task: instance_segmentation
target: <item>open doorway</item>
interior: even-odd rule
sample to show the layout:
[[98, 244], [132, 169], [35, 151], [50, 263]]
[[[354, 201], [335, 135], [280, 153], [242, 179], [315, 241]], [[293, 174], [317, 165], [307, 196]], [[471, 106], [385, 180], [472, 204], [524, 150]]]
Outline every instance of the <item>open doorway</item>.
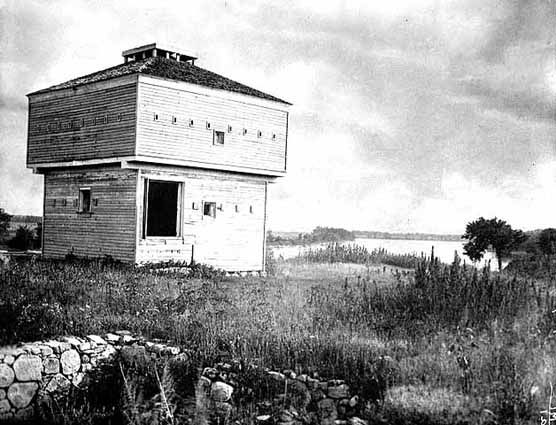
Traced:
[[143, 238], [148, 237], [176, 237], [180, 235], [180, 223], [181, 189], [182, 183], [178, 182], [145, 179], [143, 227]]

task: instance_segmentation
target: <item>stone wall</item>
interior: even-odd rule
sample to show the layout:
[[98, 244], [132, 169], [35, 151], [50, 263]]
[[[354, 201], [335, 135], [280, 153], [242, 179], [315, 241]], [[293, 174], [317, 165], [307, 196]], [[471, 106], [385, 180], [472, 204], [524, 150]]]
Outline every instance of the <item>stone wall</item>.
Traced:
[[111, 359], [124, 345], [141, 344], [146, 350], [154, 355], [175, 355], [181, 353], [179, 348], [158, 343], [148, 342], [134, 337], [124, 330], [114, 334], [110, 333], [104, 336], [90, 335], [84, 338], [67, 337], [56, 340], [28, 343], [15, 347], [0, 347], [0, 421], [13, 420], [29, 420], [34, 416], [37, 406], [42, 402], [67, 393], [71, 386], [79, 387], [87, 373], [101, 361]]
[[[263, 400], [258, 400], [255, 422], [261, 424], [292, 425], [296, 424], [363, 425], [367, 424], [360, 417], [367, 406], [359, 396], [351, 392], [349, 387], [344, 381], [319, 379], [318, 375], [297, 374], [290, 370], [278, 372], [252, 365], [247, 366], [239, 362], [217, 364], [203, 369], [195, 387], [195, 416], [204, 418], [205, 423], [227, 424], [236, 407], [235, 402], [247, 394], [256, 394], [258, 388], [265, 388]], [[110, 361], [118, 352], [125, 356], [146, 356], [154, 358], [188, 358], [187, 352], [178, 347], [134, 337], [128, 331], [120, 331], [102, 336], [92, 335], [83, 338], [67, 337], [56, 340], [23, 344], [18, 347], [0, 347], [0, 421], [28, 421], [32, 419], [41, 404], [68, 393], [72, 386], [79, 387], [87, 384], [86, 374], [103, 361]]]

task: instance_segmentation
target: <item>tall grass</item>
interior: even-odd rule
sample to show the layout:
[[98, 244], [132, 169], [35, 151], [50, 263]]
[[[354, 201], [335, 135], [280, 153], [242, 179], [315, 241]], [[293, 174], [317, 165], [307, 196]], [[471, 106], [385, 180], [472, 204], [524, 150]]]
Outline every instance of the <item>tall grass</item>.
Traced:
[[355, 244], [330, 243], [324, 247], [316, 248], [311, 248], [299, 254], [294, 261], [316, 263], [351, 263], [373, 265], [383, 264], [410, 269], [415, 267], [418, 261], [423, 258], [413, 254], [393, 254], [382, 248], [377, 248], [371, 251], [363, 246]]
[[[280, 263], [275, 264], [277, 277], [197, 279], [177, 273], [155, 274], [143, 269], [99, 262], [20, 261], [0, 269], [0, 344], [41, 339], [63, 334], [81, 335], [124, 329], [147, 336], [167, 339], [195, 351], [193, 362], [200, 367], [219, 361], [234, 359], [276, 369], [291, 369], [299, 373], [318, 372], [321, 376], [346, 379], [363, 397], [385, 399], [393, 422], [399, 409], [405, 409], [402, 398], [415, 407], [415, 388], [426, 388], [425, 394], [453, 394], [470, 414], [487, 408], [503, 423], [531, 419], [538, 400], [531, 395], [533, 385], [538, 385], [540, 395], [548, 388], [549, 379], [556, 378], [555, 350], [549, 342], [553, 327], [554, 291], [525, 279], [491, 273], [488, 267], [481, 271], [462, 265], [457, 257], [451, 266], [442, 264], [433, 256], [413, 258], [416, 273], [409, 275], [372, 275], [368, 278], [346, 280], [338, 275], [338, 263], [333, 274], [316, 266], [314, 275], [300, 279], [300, 272], [307, 265], [289, 266], [288, 276], [280, 273]], [[367, 263], [378, 256], [361, 249], [331, 246], [329, 250], [305, 257], [321, 261], [324, 255], [334, 253], [325, 261]], [[442, 418], [437, 423], [453, 423], [455, 419]], [[436, 405], [425, 413], [444, 411]]]

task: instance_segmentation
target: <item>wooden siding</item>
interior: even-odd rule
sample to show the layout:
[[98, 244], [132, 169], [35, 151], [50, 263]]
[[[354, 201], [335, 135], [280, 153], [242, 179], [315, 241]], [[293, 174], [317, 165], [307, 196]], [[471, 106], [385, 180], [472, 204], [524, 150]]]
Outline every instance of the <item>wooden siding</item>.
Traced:
[[134, 154], [135, 146], [137, 83], [126, 80], [102, 85], [63, 91], [54, 95], [31, 95], [29, 101], [29, 122], [27, 160], [28, 165], [65, 161], [75, 161], [125, 156]]
[[[138, 233], [137, 262], [149, 261], [180, 260], [190, 262], [192, 254], [195, 261], [207, 264], [230, 271], [258, 271], [264, 268], [264, 246], [265, 200], [266, 180], [257, 177], [224, 172], [187, 169], [165, 170], [148, 168], [141, 170], [137, 193], [141, 192], [145, 177], [160, 180], [169, 179], [183, 182], [182, 234], [180, 238], [141, 238], [141, 234], [143, 199], [137, 195], [138, 220], [137, 225]], [[203, 215], [203, 202], [215, 202], [218, 207], [222, 206], [221, 210], [217, 209], [215, 218]]]
[[[217, 169], [221, 166], [243, 167], [264, 175], [265, 171], [284, 172], [287, 130], [287, 111], [249, 102], [247, 97], [244, 101], [202, 93], [196, 93], [189, 90], [166, 87], [155, 79], [146, 80], [143, 76], [139, 81], [138, 93], [137, 130], [137, 155], [143, 157], [179, 160], [197, 163], [202, 167]], [[223, 131], [225, 135], [225, 145], [214, 145], [213, 140], [213, 130]], [[258, 137], [257, 131], [262, 131], [262, 136]], [[211, 129], [206, 129], [209, 122]], [[193, 125], [188, 124], [193, 119]]]
[[[135, 258], [136, 217], [135, 212], [137, 174], [136, 170], [107, 167], [105, 168], [50, 171], [45, 174], [45, 195], [43, 232], [43, 254], [48, 257], [62, 257], [71, 252], [78, 256], [97, 257], [109, 255], [116, 259], [133, 262]], [[92, 213], [78, 213], [77, 202], [80, 188], [91, 188]]]

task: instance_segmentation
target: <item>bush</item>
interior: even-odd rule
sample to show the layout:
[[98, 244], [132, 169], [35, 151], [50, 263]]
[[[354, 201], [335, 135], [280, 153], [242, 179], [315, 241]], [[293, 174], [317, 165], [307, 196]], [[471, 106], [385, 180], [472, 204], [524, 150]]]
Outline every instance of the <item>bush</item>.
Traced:
[[11, 248], [21, 250], [27, 250], [33, 248], [37, 245], [37, 238], [35, 232], [27, 226], [19, 226], [16, 231], [15, 235], [12, 239], [8, 241], [8, 246]]

